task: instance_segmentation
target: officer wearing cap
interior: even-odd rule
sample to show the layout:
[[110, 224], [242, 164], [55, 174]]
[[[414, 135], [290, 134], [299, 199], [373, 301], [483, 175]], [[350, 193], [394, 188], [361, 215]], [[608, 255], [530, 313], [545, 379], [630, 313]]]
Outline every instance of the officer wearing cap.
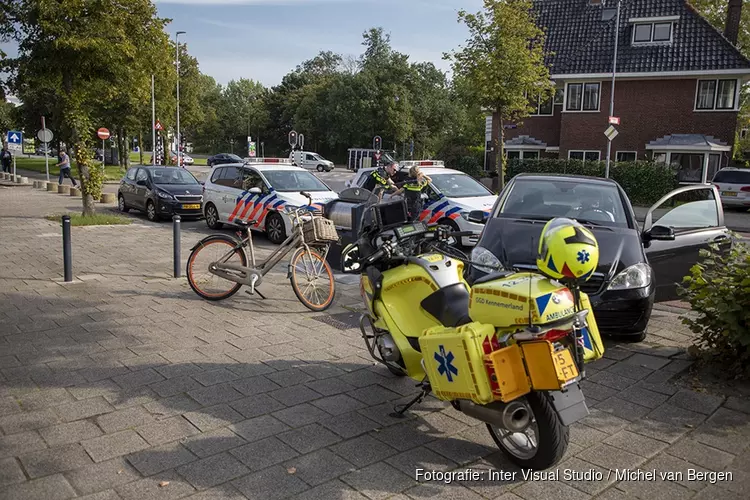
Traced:
[[392, 162], [384, 167], [379, 167], [373, 170], [362, 187], [367, 190], [374, 193], [378, 192], [379, 196], [382, 197], [383, 191], [388, 191], [396, 188], [395, 184], [391, 178], [396, 173], [398, 166], [398, 162]]

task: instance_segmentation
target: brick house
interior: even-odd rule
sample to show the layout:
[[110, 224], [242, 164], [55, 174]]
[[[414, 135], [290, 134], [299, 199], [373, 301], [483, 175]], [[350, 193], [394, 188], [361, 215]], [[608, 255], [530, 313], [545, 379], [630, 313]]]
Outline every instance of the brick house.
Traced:
[[[653, 159], [679, 165], [680, 182], [704, 182], [711, 179], [716, 170], [726, 165], [731, 157], [739, 108], [740, 87], [750, 78], [750, 62], [735, 48], [742, 5], [742, 0], [730, 0], [725, 33], [719, 33], [684, 0], [623, 0], [621, 8], [615, 89], [614, 115], [622, 120], [612, 144], [611, 160], [622, 161]], [[509, 158], [531, 158], [544, 157], [598, 160], [606, 159], [607, 141], [604, 132], [608, 124], [616, 19], [617, 0], [533, 0], [539, 23], [547, 32], [546, 49], [549, 53], [547, 60], [557, 91], [554, 99], [539, 104], [534, 114], [520, 123], [505, 126], [505, 147]], [[498, 124], [487, 118], [486, 140], [499, 133]]]

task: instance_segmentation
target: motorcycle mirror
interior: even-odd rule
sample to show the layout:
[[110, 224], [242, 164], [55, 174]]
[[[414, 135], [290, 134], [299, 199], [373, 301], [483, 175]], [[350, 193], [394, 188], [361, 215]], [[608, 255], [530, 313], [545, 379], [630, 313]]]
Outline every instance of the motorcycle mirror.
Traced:
[[361, 269], [360, 258], [360, 254], [358, 245], [350, 244], [341, 252], [341, 269], [343, 273], [358, 273]]
[[457, 242], [455, 238], [456, 237], [450, 236], [446, 241], [447, 244], [452, 246], [456, 244]]

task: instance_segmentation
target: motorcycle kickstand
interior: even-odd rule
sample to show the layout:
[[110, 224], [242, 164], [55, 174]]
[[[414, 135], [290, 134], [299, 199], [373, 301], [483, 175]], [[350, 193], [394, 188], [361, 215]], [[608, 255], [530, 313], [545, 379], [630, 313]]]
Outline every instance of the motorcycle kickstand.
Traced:
[[427, 384], [422, 384], [422, 389], [419, 395], [417, 396], [408, 403], [404, 405], [398, 405], [394, 406], [394, 412], [390, 413], [390, 416], [394, 418], [405, 418], [404, 414], [407, 410], [413, 406], [422, 402], [431, 391], [431, 387]]

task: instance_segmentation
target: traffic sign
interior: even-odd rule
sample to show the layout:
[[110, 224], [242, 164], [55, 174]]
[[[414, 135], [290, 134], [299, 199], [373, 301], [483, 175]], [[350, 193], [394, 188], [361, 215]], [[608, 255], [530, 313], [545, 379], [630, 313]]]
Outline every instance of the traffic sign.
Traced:
[[256, 157], [256, 143], [253, 141], [252, 140], [249, 144], [248, 149], [248, 156], [251, 157]]
[[9, 150], [22, 151], [23, 140], [23, 136], [22, 132], [18, 131], [9, 131], [7, 134], [7, 141]]
[[608, 140], [612, 141], [619, 133], [616, 128], [612, 125], [611, 125], [604, 131], [604, 135], [608, 138]]
[[614, 125], [620, 125], [620, 117], [610, 116], [608, 120], [608, 123]]
[[163, 127], [159, 120], [156, 120], [156, 122], [154, 126], [154, 129], [159, 131], [163, 130]]
[[39, 130], [37, 134], [37, 138], [42, 142], [44, 143], [48, 143], [52, 141], [54, 136], [51, 130], [44, 128]]
[[293, 130], [289, 132], [288, 140], [289, 144], [293, 148], [297, 146], [298, 142], [298, 136], [296, 131]]
[[101, 140], [105, 140], [109, 138], [110, 137], [110, 133], [108, 129], [101, 127], [103, 128], [98, 129], [97, 134], [97, 135]]

